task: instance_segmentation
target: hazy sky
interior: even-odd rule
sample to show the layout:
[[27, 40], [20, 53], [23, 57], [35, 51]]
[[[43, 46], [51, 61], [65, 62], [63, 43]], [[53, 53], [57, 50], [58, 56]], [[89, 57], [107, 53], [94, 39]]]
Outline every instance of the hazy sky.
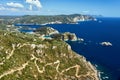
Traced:
[[70, 14], [79, 13], [83, 14], [100, 15], [114, 17], [120, 17], [120, 0], [0, 0], [0, 15], [49, 15], [66, 14]]

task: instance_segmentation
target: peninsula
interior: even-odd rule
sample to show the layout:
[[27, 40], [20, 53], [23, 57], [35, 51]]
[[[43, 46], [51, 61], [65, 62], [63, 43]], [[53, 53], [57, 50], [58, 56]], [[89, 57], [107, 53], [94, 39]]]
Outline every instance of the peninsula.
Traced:
[[55, 39], [50, 40], [46, 39], [43, 40], [37, 36], [32, 34], [27, 34], [18, 32], [0, 31], [0, 73], [0, 80], [21, 80], [19, 79], [26, 80], [68, 80], [99, 80], [97, 71], [95, 68], [90, 62], [86, 61], [85, 57], [79, 55], [73, 51], [72, 50], [70, 45], [69, 45], [65, 42], [61, 40]]
[[[12, 17], [8, 18], [3, 19], [0, 24], [1, 24], [0, 29], [1, 27], [0, 34], [0, 80], [46, 80], [99, 80], [99, 77], [98, 72], [94, 66], [81, 55], [79, 55], [71, 49], [71, 46], [64, 41], [69, 40], [73, 41], [77, 39], [76, 35], [73, 33], [65, 32], [67, 33], [60, 33], [56, 30], [52, 28], [48, 27], [44, 27], [41, 29], [37, 29], [34, 34], [23, 33], [19, 32], [17, 28], [14, 27], [13, 23], [16, 23], [16, 17]], [[18, 22], [24, 21], [26, 23], [29, 23], [29, 20], [34, 19], [36, 18], [33, 18], [29, 19], [29, 18], [33, 16], [24, 16], [24, 18], [22, 17], [18, 19]], [[49, 37], [49, 34], [52, 39], [43, 39], [43, 35], [45, 37]], [[67, 21], [69, 20], [65, 20], [66, 18], [65, 19], [61, 19], [63, 20]], [[40, 23], [43, 23], [41, 20], [40, 21]], [[39, 22], [39, 19], [37, 18], [38, 19], [37, 21]], [[89, 19], [87, 16], [87, 20]], [[45, 21], [46, 19], [42, 20]], [[49, 18], [48, 16], [47, 20]], [[50, 20], [52, 20], [51, 17]], [[71, 21], [73, 19], [72, 17]], [[10, 21], [12, 21], [14, 22], [10, 22]], [[4, 27], [2, 26], [3, 24], [4, 26]], [[55, 19], [57, 18], [56, 16]], [[11, 20], [9, 21], [10, 18]]]

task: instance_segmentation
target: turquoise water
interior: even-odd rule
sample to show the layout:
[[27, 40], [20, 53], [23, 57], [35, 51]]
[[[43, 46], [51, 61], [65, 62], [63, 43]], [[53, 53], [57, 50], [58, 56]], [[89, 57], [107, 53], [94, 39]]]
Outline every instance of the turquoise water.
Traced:
[[[98, 66], [97, 69], [103, 72], [101, 75], [102, 75], [102, 80], [120, 80], [120, 18], [99, 18], [98, 21], [91, 21], [81, 22], [78, 24], [51, 24], [46, 26], [50, 26], [56, 29], [60, 32], [71, 32], [76, 33], [76, 35], [80, 38], [84, 38], [85, 41], [83, 43], [77, 42], [68, 42], [72, 47], [73, 50], [80, 54], [85, 56], [87, 59], [88, 60], [93, 63], [93, 64]], [[112, 42], [113, 46], [101, 46], [99, 43], [105, 41]], [[108, 76], [109, 78], [105, 77]]]

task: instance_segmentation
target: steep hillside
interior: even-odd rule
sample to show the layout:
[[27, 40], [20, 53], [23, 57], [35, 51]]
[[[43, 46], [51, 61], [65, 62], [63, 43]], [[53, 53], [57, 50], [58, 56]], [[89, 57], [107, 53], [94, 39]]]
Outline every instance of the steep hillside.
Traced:
[[12, 32], [0, 31], [0, 80], [99, 80], [97, 74], [97, 72], [93, 66], [88, 62], [86, 60], [83, 56], [77, 54], [73, 51], [72, 51], [70, 46], [66, 43], [60, 40], [42, 40], [37, 37], [34, 35], [18, 33], [19, 32]]

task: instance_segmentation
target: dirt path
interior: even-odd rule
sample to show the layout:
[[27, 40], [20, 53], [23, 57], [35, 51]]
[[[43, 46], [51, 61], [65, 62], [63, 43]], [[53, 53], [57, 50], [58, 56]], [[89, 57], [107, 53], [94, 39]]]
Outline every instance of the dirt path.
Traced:
[[1, 62], [0, 65], [3, 65], [5, 63]]
[[21, 65], [23, 66], [11, 69], [10, 70], [5, 72], [1, 75], [0, 74], [0, 79], [5, 76], [13, 73], [17, 71], [20, 71], [24, 69], [28, 64], [28, 62], [25, 63]]
[[[94, 73], [92, 73], [88, 71], [86, 74], [82, 75], [80, 74], [79, 76], [80, 66], [81, 65], [77, 65], [77, 64], [73, 66], [69, 67], [68, 68], [61, 71], [62, 72], [59, 71], [60, 63], [61, 63], [60, 60], [56, 60], [55, 62], [48, 63], [43, 66], [41, 70], [40, 69], [37, 63], [37, 61], [43, 61], [39, 58], [38, 58], [33, 54], [31, 54], [31, 59], [26, 62], [27, 63], [22, 64], [22, 66], [20, 67], [16, 67], [12, 69], [10, 69], [2, 74], [0, 75], [0, 79], [3, 77], [13, 73], [17, 71], [21, 71], [22, 70], [28, 65], [29, 61], [35, 60], [34, 61], [34, 66], [35, 66], [37, 70], [40, 74], [45, 72], [47, 66], [51, 66], [55, 67], [57, 73], [61, 75], [64, 75], [64, 72], [66, 72], [74, 68], [75, 68], [75, 74], [74, 74], [77, 78], [90, 76], [92, 78], [96, 80], [99, 80], [97, 79], [99, 78], [95, 77], [97, 73], [94, 69], [94, 68], [89, 62], [87, 66], [87, 64], [85, 65], [89, 68], [88, 69], [90, 68]], [[32, 45], [25, 43], [23, 45], [19, 44], [18, 45], [12, 44], [12, 50], [6, 58], [6, 59], [10, 59], [13, 54], [14, 54], [15, 48], [16, 47], [19, 49], [24, 46], [28, 45], [32, 47], [30, 48], [33, 48], [34, 50], [35, 46], [34, 44]], [[1, 62], [0, 65], [3, 65], [4, 63], [5, 62]], [[56, 64], [58, 65], [55, 65]]]
[[[72, 66], [68, 68], [61, 71], [62, 72], [59, 71], [60, 61], [58, 59], [57, 61], [45, 64], [42, 68], [42, 69], [41, 71], [37, 63], [35, 62], [40, 59], [36, 57], [32, 54], [32, 56], [31, 60], [34, 60], [35, 59], [34, 63], [39, 73], [44, 73], [45, 71], [45, 67], [48, 66], [54, 66], [56, 63], [57, 65], [55, 68], [58, 73], [62, 75], [64, 75], [64, 72], [66, 72], [74, 68], [75, 68], [75, 75], [77, 78], [91, 76], [91, 75], [95, 76], [95, 74], [90, 74], [92, 73], [88, 72], [84, 75], [80, 75], [82, 74], [79, 75], [80, 68], [80, 65], [78, 65]], [[91, 77], [92, 78], [94, 79], [95, 78]], [[90, 67], [91, 67], [91, 66], [90, 65]], [[96, 79], [97, 79], [97, 78], [96, 77]]]
[[40, 59], [36, 57], [32, 54], [32, 56], [31, 60], [34, 60], [35, 59], [34, 63], [39, 73], [44, 73], [45, 71], [45, 67], [50, 66], [54, 66], [52, 65], [59, 64], [56, 66], [56, 70], [59, 74], [60, 73], [58, 69], [59, 69], [60, 61], [58, 60], [54, 62], [48, 63], [42, 67], [42, 69], [41, 71], [37, 63], [35, 62]]
[[15, 48], [15, 44], [12, 44], [12, 50], [10, 54], [6, 57], [6, 59], [10, 59], [10, 57], [14, 54]]

